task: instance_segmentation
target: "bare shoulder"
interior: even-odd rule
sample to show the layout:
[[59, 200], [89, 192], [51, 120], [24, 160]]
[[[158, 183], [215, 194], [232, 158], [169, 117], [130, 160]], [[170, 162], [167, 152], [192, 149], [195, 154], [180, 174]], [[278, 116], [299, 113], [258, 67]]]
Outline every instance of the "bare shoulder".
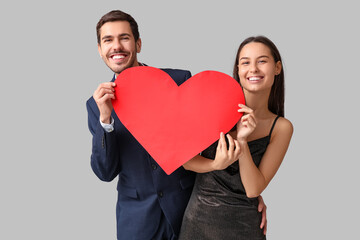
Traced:
[[277, 124], [280, 129], [280, 131], [289, 131], [293, 132], [293, 125], [290, 120], [287, 119], [283, 117], [280, 117], [278, 120]]
[[274, 137], [281, 136], [281, 138], [288, 138], [290, 139], [293, 133], [294, 127], [293, 129], [293, 124], [287, 119], [283, 117], [280, 117], [277, 121], [274, 127], [272, 138]]

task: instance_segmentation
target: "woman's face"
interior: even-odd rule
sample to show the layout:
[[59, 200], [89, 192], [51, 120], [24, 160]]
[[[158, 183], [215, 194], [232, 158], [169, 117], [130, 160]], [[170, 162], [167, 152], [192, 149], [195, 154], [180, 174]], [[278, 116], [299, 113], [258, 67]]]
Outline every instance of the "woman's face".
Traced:
[[238, 75], [239, 75], [241, 85], [244, 90], [251, 92], [266, 91], [270, 91], [273, 84], [275, 75], [278, 75], [281, 71], [281, 64], [279, 60], [276, 64], [270, 50], [267, 46], [261, 43], [256, 42], [252, 42], [245, 45], [242, 49], [239, 55]]

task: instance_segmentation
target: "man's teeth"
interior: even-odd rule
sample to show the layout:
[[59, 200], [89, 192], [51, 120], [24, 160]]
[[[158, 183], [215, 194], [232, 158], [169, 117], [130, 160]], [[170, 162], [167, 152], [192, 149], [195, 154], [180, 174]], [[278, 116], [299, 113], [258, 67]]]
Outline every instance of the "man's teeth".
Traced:
[[116, 55], [112, 57], [114, 58], [112, 59], [116, 59], [114, 60], [118, 59], [122, 59], [126, 56], [120, 55]]
[[251, 77], [250, 76], [249, 81], [255, 81], [260, 80], [260, 77]]

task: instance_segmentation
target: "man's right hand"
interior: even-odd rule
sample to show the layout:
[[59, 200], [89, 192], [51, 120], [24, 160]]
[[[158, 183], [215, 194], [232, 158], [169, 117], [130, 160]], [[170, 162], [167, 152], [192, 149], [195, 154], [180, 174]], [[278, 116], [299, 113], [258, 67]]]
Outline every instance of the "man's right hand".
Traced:
[[111, 118], [111, 113], [113, 109], [113, 105], [112, 104], [111, 99], [115, 99], [114, 88], [117, 85], [113, 82], [107, 82], [99, 85], [97, 89], [95, 91], [93, 95], [93, 97], [97, 105], [100, 112], [100, 121], [103, 123], [110, 124]]

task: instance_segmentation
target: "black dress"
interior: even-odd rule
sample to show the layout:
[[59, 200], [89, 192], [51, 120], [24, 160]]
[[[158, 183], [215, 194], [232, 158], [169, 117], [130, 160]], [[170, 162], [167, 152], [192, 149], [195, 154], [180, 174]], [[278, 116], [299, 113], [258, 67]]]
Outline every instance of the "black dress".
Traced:
[[[260, 229], [261, 215], [257, 210], [258, 202], [258, 198], [248, 198], [240, 178], [238, 160], [225, 169], [206, 173], [198, 173], [196, 179], [193, 191], [184, 215], [179, 240], [193, 240], [197, 239], [206, 240], [210, 239], [219, 240], [223, 239], [250, 240], [267, 239], [263, 233], [263, 229]], [[249, 147], [254, 163], [258, 167], [269, 142], [273, 128], [279, 116], [277, 116], [272, 126], [268, 136], [248, 142]], [[202, 156], [207, 158], [214, 159], [218, 142], [216, 142], [202, 152]]]

